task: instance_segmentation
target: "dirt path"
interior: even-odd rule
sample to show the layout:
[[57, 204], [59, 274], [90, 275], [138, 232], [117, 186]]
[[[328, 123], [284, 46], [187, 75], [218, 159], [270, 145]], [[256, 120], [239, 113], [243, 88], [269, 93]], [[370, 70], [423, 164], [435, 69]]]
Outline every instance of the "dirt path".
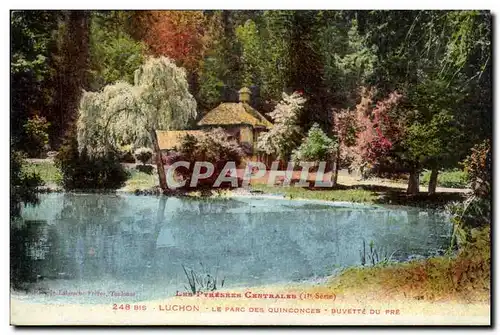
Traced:
[[[364, 180], [353, 174], [349, 174], [346, 170], [340, 170], [338, 176], [338, 184], [346, 186], [366, 185], [367, 186], [381, 186], [406, 190], [407, 184], [390, 180], [391, 179], [375, 178], [371, 178]], [[466, 193], [470, 191], [470, 189], [437, 187], [435, 192], [460, 193]], [[266, 184], [269, 177], [268, 171], [264, 176], [256, 179], [251, 178], [251, 183], [258, 184]], [[316, 173], [312, 172], [308, 174], [307, 180], [312, 183], [316, 180]], [[299, 180], [301, 176], [301, 171], [294, 171], [292, 179], [295, 180]], [[331, 172], [326, 172], [321, 180], [327, 181], [331, 180]], [[244, 169], [238, 169], [238, 177], [243, 178], [244, 173]], [[427, 192], [428, 188], [427, 186], [420, 186], [420, 192]]]

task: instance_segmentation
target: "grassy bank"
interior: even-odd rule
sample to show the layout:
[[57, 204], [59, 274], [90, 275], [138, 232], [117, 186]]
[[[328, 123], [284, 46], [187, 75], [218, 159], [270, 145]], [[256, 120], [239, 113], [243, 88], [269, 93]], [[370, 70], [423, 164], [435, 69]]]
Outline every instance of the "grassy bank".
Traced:
[[277, 186], [271, 187], [259, 184], [260, 185], [252, 185], [252, 191], [259, 191], [268, 194], [282, 194], [286, 197], [292, 199], [308, 199], [334, 201], [342, 201], [364, 203], [375, 203], [379, 195], [371, 191], [363, 189], [318, 189], [309, 189], [298, 187], [281, 187]]
[[[437, 187], [456, 188], [468, 188], [467, 176], [465, 172], [460, 170], [450, 170], [446, 171], [439, 172], [437, 182]], [[428, 186], [430, 178], [431, 171], [425, 170], [421, 175], [420, 181], [420, 185], [424, 186]]]
[[376, 265], [372, 267], [358, 267], [347, 269], [337, 277], [333, 278], [326, 286], [331, 290], [340, 294], [352, 293], [353, 291], [378, 292], [387, 298], [396, 299], [409, 299], [435, 301], [460, 300], [471, 302], [488, 302], [490, 295], [490, 229], [486, 228], [477, 232], [474, 241], [462, 247], [457, 255], [437, 257], [405, 263], [397, 263]]
[[42, 161], [38, 162], [26, 162], [22, 168], [24, 173], [30, 174], [34, 173], [38, 173], [39, 175], [46, 185], [60, 185], [62, 180], [62, 175], [58, 168], [54, 164], [53, 162], [49, 161]]
[[[62, 174], [52, 161], [37, 161], [35, 162], [27, 162], [23, 166], [23, 170], [27, 173], [38, 173], [44, 182], [46, 186], [52, 187], [61, 185], [62, 178]], [[123, 186], [120, 190], [127, 192], [133, 192], [136, 190], [145, 190], [153, 188], [158, 182], [156, 174], [149, 174], [138, 170], [132, 166], [126, 168], [129, 176], [124, 187]]]
[[120, 189], [122, 191], [129, 192], [133, 192], [137, 190], [145, 190], [153, 188], [154, 186], [158, 184], [158, 178], [156, 173], [150, 174], [143, 172], [139, 171], [135, 168], [126, 169], [129, 173], [129, 177], [126, 182], [125, 186]]

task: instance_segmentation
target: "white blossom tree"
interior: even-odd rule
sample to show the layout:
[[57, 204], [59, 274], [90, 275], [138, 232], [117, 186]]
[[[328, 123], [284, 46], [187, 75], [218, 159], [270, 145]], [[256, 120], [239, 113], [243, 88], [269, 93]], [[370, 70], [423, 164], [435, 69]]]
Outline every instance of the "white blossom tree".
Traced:
[[196, 102], [188, 89], [185, 70], [176, 66], [170, 59], [163, 57], [149, 59], [135, 73], [134, 86], [124, 82], [120, 82], [104, 87], [100, 92], [85, 92], [81, 99], [77, 124], [77, 131], [79, 150], [86, 149], [90, 156], [98, 156], [117, 149], [122, 145], [147, 146], [152, 147], [155, 153], [160, 186], [163, 190], [167, 189], [165, 171], [155, 130], [183, 129], [196, 115]]
[[282, 99], [275, 108], [269, 115], [273, 120], [274, 126], [268, 131], [260, 135], [257, 142], [257, 149], [269, 155], [274, 154], [280, 159], [286, 159], [296, 147], [302, 136], [300, 126], [298, 125], [300, 112], [306, 100], [300, 93], [296, 92], [290, 95], [282, 93]]

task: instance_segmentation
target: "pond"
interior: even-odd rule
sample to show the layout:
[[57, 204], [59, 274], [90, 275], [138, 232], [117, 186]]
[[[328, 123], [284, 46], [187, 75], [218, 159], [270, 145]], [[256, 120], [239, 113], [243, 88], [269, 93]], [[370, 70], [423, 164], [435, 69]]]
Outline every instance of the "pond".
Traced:
[[333, 274], [338, 268], [372, 262], [376, 251], [379, 261], [385, 257], [400, 261], [442, 254], [449, 244], [452, 227], [447, 217], [438, 211], [404, 207], [389, 207], [290, 200], [268, 197], [244, 197], [209, 199], [92, 194], [61, 194], [40, 194], [40, 205], [23, 207], [21, 220], [11, 224], [11, 279], [20, 298], [36, 302], [55, 303], [67, 302], [96, 303], [127, 301], [141, 301], [164, 298], [190, 290], [185, 270], [204, 278], [208, 275], [216, 277], [217, 289], [222, 289], [315, 280]]

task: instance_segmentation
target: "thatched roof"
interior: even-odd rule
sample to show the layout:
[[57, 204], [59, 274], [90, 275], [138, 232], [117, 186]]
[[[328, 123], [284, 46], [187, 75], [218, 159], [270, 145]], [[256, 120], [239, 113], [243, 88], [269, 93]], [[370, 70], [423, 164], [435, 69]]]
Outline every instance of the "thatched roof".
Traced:
[[170, 150], [179, 145], [181, 140], [185, 135], [190, 134], [188, 135], [198, 136], [204, 132], [203, 130], [178, 130], [174, 131], [156, 131], [158, 139], [159, 146], [161, 150]]
[[213, 126], [236, 125], [250, 125], [254, 127], [260, 127], [271, 128], [273, 125], [263, 115], [246, 103], [233, 103], [227, 102], [221, 104], [207, 113], [198, 123], [199, 126]]

